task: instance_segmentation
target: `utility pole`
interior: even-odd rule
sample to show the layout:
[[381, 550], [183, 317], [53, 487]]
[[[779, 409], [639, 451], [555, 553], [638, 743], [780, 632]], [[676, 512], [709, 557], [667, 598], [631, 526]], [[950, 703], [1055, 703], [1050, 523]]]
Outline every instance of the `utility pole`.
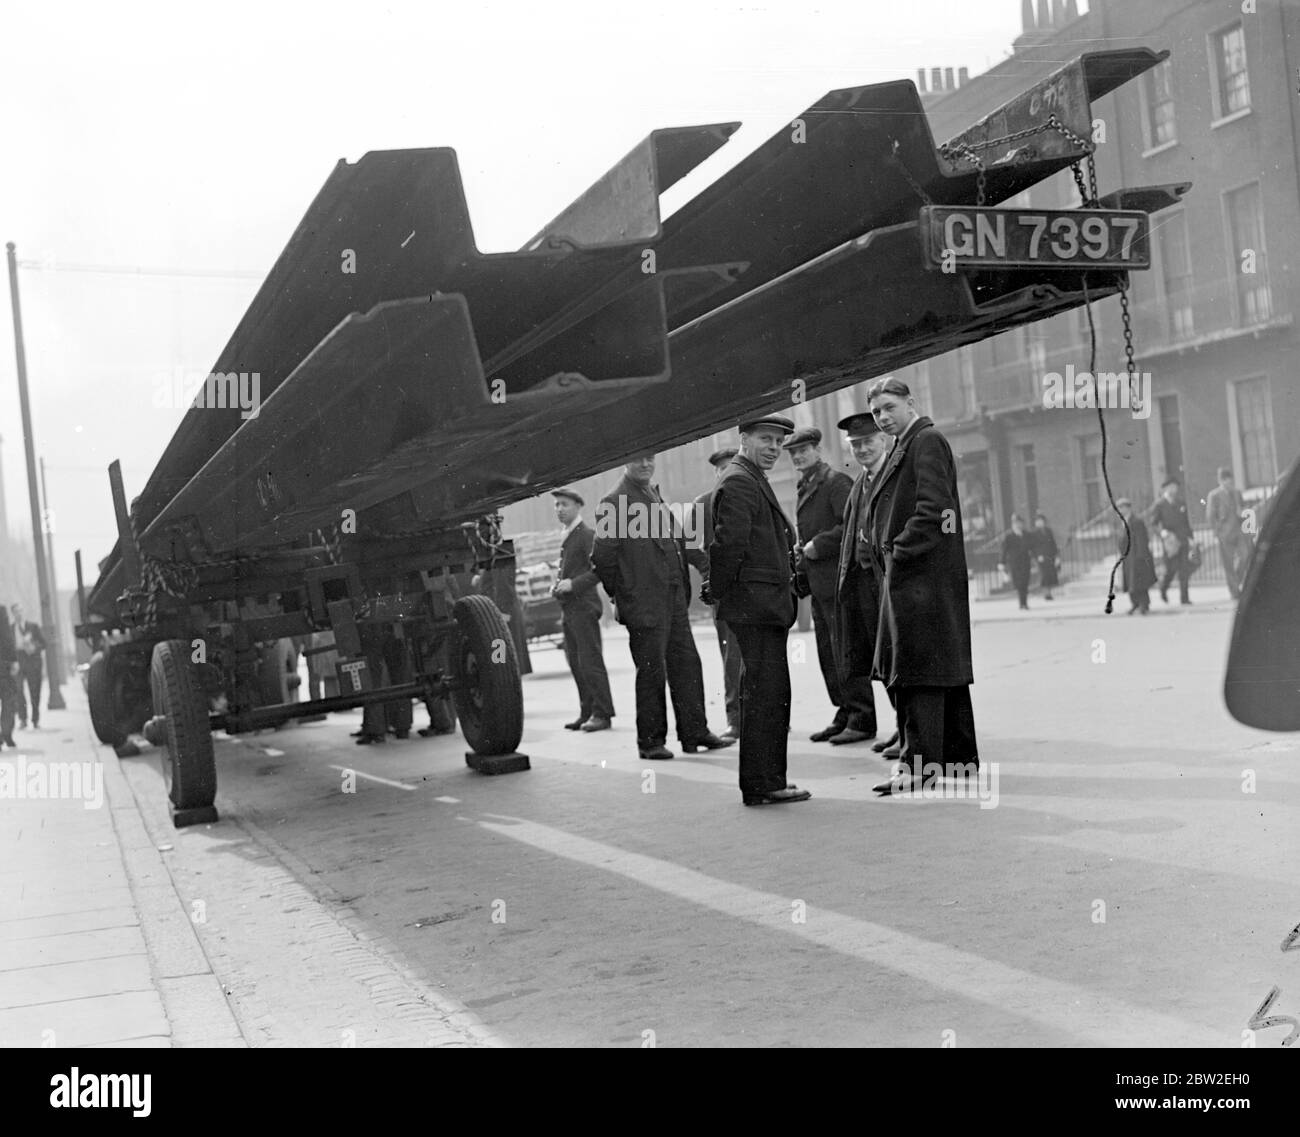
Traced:
[[51, 694], [55, 691], [66, 675], [66, 661], [62, 655], [62, 643], [65, 627], [65, 614], [60, 606], [53, 542], [53, 535], [55, 527], [54, 512], [50, 504], [44, 460], [42, 456], [39, 461], [40, 470], [41, 496], [44, 503], [43, 517], [50, 586], [53, 608], [53, 624], [60, 656], [52, 667], [50, 680]]
[[56, 628], [53, 623], [45, 543], [43, 536], [36, 470], [35, 450], [28, 392], [15, 247], [12, 241], [6, 244], [10, 286], [21, 415], [23, 425], [32, 535], [36, 562], [41, 611], [41, 622], [47, 643], [47, 670], [50, 680], [48, 706], [50, 710], [64, 709], [66, 705], [61, 692], [61, 665], [62, 653]]

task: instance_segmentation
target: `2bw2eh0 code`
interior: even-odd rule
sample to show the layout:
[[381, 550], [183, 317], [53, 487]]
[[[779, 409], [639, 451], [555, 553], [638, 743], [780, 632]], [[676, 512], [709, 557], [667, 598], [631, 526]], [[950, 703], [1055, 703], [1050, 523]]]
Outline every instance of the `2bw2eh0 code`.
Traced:
[[1086, 269], [1124, 269], [1147, 268], [1150, 264], [1148, 216], [1136, 211], [1094, 209], [1065, 211], [926, 206], [920, 210], [919, 227], [928, 265], [950, 271], [964, 266], [1037, 267], [1045, 266]]

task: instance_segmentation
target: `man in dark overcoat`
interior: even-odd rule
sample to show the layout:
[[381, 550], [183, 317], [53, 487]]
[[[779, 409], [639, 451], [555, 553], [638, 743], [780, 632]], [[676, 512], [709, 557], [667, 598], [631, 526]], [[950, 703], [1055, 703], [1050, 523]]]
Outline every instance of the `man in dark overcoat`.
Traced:
[[560, 605], [565, 657], [578, 690], [581, 712], [576, 720], [565, 724], [566, 728], [590, 733], [610, 728], [614, 709], [603, 653], [600, 623], [602, 611], [597, 578], [591, 563], [594, 533], [581, 516], [584, 500], [575, 490], [565, 488], [553, 492], [557, 519], [565, 529], [557, 582], [553, 591]]
[[1128, 538], [1122, 524], [1115, 528], [1120, 553], [1122, 557], [1122, 587], [1129, 595], [1131, 606], [1128, 614], [1148, 614], [1150, 605], [1149, 590], [1156, 583], [1157, 577], [1147, 528], [1144, 522], [1133, 510], [1130, 498], [1119, 498], [1115, 504], [1128, 526]]
[[675, 756], [666, 748], [667, 724], [665, 682], [670, 690], [678, 736], [686, 753], [729, 746], [730, 742], [711, 733], [707, 725], [702, 670], [688, 618], [689, 588], [688, 557], [703, 565], [702, 552], [688, 553], [681, 518], [675, 518], [653, 483], [655, 454], [643, 452], [626, 462], [622, 479], [597, 507], [592, 562], [596, 575], [615, 603], [617, 619], [628, 628], [630, 649], [636, 669], [637, 745], [641, 759], [668, 760]]
[[807, 800], [812, 794], [786, 782], [791, 687], [787, 654], [787, 635], [796, 618], [794, 529], [780, 506], [766, 476], [781, 454], [782, 441], [795, 429], [792, 421], [781, 415], [767, 415], [740, 423], [741, 451], [726, 468], [713, 494], [713, 539], [710, 546], [707, 594], [718, 602], [718, 613], [735, 635], [743, 657], [739, 778], [744, 805], [776, 804]]
[[831, 724], [811, 735], [811, 741], [844, 744], [867, 740], [874, 736], [874, 729], [864, 730], [864, 721], [871, 716], [863, 705], [852, 706], [841, 686], [837, 661], [835, 613], [836, 574], [844, 510], [853, 482], [842, 470], [833, 470], [820, 454], [821, 431], [814, 427], [795, 430], [784, 446], [800, 476], [797, 487], [796, 515], [798, 538], [797, 568], [806, 575], [811, 592], [811, 604], [819, 664], [830, 702], [836, 709]]
[[1179, 585], [1181, 605], [1190, 605], [1189, 580], [1194, 571], [1191, 555], [1194, 534], [1181, 493], [1181, 484], [1177, 478], [1169, 478], [1162, 484], [1161, 493], [1150, 509], [1149, 516], [1165, 547], [1164, 570], [1159, 586], [1162, 601], [1168, 603], [1168, 588], [1176, 576]]
[[901, 734], [900, 772], [896, 778], [872, 788], [882, 795], [919, 788], [940, 773], [970, 773], [979, 763], [969, 688], [973, 681], [967, 571], [955, 463], [950, 445], [928, 417], [919, 415], [907, 384], [892, 377], [872, 383], [868, 398], [879, 427], [897, 440], [889, 459], [871, 488], [866, 526], [882, 582], [875, 673], [894, 693]]

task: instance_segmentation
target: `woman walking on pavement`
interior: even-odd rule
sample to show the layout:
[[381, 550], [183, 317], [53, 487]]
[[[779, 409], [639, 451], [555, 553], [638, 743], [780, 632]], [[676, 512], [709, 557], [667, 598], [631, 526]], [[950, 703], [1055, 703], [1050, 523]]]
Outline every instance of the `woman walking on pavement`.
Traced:
[[1128, 524], [1128, 546], [1126, 552], [1126, 534], [1122, 525], [1116, 528], [1119, 550], [1122, 556], [1122, 588], [1129, 594], [1131, 606], [1128, 614], [1148, 614], [1150, 607], [1149, 590], [1157, 581], [1154, 558], [1151, 551], [1148, 531], [1145, 524], [1133, 511], [1131, 501], [1127, 498], [1120, 498], [1114, 503]]
[[1018, 514], [1012, 516], [1012, 528], [1004, 537], [999, 567], [1008, 574], [1016, 590], [1021, 611], [1029, 609], [1027, 601], [1031, 569], [1031, 560], [1033, 549], [1032, 538], [1026, 533], [1023, 519]]
[[1054, 534], [1044, 514], [1038, 513], [1035, 518], [1035, 528], [1031, 536], [1034, 543], [1034, 555], [1039, 567], [1040, 583], [1044, 590], [1044, 599], [1050, 602], [1053, 598], [1052, 591], [1059, 583], [1058, 571], [1060, 563], [1059, 550]]

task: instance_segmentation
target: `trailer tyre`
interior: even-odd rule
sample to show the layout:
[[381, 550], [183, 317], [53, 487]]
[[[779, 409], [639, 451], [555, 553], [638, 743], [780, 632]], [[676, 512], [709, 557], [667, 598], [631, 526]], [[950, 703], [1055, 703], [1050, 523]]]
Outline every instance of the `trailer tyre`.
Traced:
[[104, 744], [116, 748], [127, 742], [127, 731], [120, 725], [115, 702], [116, 692], [108, 655], [101, 650], [92, 655], [87, 673], [87, 695], [92, 725], [97, 738]]
[[208, 719], [208, 701], [191, 660], [189, 642], [181, 640], [169, 640], [155, 644], [151, 664], [151, 680], [155, 713], [163, 717], [162, 736], [168, 753], [163, 765], [164, 778], [173, 807], [174, 823], [178, 826], [216, 819], [214, 805], [216, 778], [213, 744]]
[[523, 732], [523, 695], [518, 662], [510, 630], [503, 616], [491, 600], [483, 596], [467, 596], [456, 601], [452, 611], [460, 632], [455, 652], [457, 684], [453, 699], [464, 737], [476, 753], [486, 755], [508, 754], [517, 748]]
[[280, 705], [300, 701], [300, 677], [298, 673], [299, 652], [291, 638], [279, 640], [263, 649], [259, 671], [259, 684], [263, 706]]

